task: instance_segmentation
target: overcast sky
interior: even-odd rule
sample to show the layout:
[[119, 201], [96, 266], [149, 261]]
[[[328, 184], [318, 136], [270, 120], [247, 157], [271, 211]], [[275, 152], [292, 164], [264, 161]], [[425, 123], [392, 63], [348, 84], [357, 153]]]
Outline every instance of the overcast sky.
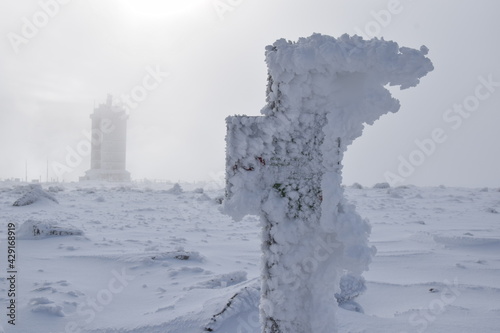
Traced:
[[108, 93], [118, 96], [147, 91], [129, 111], [127, 165], [133, 179], [196, 180], [221, 181], [225, 157], [225, 117], [236, 114], [258, 115], [265, 103], [266, 71], [264, 47], [279, 38], [294, 40], [316, 32], [337, 37], [344, 33], [361, 34], [364, 38], [381, 37], [415, 49], [426, 44], [435, 68], [415, 89], [391, 90], [401, 103], [400, 112], [383, 117], [372, 126], [349, 148], [344, 160], [344, 184], [358, 182], [367, 186], [387, 180], [388, 174], [407, 184], [488, 187], [500, 187], [500, 43], [500, 2], [493, 0], [412, 0], [355, 1], [311, 0], [61, 0], [0, 0], [0, 178], [25, 178], [25, 161], [28, 165], [28, 179], [46, 179], [47, 158], [49, 162], [49, 178], [57, 177], [52, 167], [58, 163], [69, 167], [62, 177], [65, 181], [75, 181], [89, 169], [90, 156], [83, 154], [81, 161], [72, 160], [71, 167], [66, 161], [69, 151], [84, 147], [94, 105], [104, 102]]

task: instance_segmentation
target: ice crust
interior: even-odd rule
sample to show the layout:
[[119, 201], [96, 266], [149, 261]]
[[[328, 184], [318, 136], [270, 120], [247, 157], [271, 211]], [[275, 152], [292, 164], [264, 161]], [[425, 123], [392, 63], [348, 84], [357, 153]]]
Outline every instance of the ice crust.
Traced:
[[235, 116], [227, 118], [226, 199], [224, 203], [224, 211], [239, 221], [247, 214], [260, 215], [263, 227], [263, 254], [261, 316], [264, 324], [264, 332], [331, 332], [335, 326], [335, 297], [340, 277], [346, 270], [357, 276], [367, 269], [375, 250], [368, 245], [369, 224], [356, 213], [354, 207], [346, 202], [341, 185], [342, 157], [347, 147], [361, 134], [365, 124], [373, 124], [381, 115], [399, 110], [400, 104], [384, 86], [397, 85], [404, 89], [417, 85], [420, 79], [433, 69], [431, 61], [425, 57], [428, 51], [424, 45], [418, 50], [398, 46], [395, 42], [376, 39], [364, 40], [360, 37], [344, 35], [337, 39], [329, 36], [315, 34], [294, 42], [281, 39], [266, 48], [266, 60], [268, 67], [267, 105], [261, 110], [262, 117]]

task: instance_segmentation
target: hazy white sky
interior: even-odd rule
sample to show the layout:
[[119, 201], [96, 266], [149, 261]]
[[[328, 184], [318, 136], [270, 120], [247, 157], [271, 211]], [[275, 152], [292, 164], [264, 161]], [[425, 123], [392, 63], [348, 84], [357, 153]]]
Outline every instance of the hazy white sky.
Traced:
[[[266, 68], [264, 61], [264, 47], [279, 38], [294, 40], [317, 32], [337, 37], [344, 33], [381, 37], [415, 49], [426, 44], [435, 68], [416, 88], [393, 92], [402, 104], [400, 112], [383, 117], [349, 148], [344, 161], [344, 183], [360, 182], [363, 186], [385, 181], [388, 172], [409, 184], [500, 187], [500, 71], [499, 20], [500, 2], [493, 0], [420, 0], [344, 1], [322, 0], [43, 0], [0, 1], [0, 155], [0, 178], [24, 178], [26, 160], [29, 179], [46, 178], [46, 162], [67, 165], [68, 150], [77, 151], [87, 139], [83, 133], [89, 130], [94, 104], [104, 102], [108, 92], [116, 96], [142, 91], [146, 93], [130, 112], [128, 138], [128, 168], [134, 179], [205, 180], [221, 181], [225, 157], [225, 116], [237, 114], [258, 115], [265, 102]], [[71, 171], [64, 173], [64, 181], [76, 180], [90, 167], [89, 155], [79, 161], [72, 159]], [[56, 176], [49, 166], [49, 178]]]

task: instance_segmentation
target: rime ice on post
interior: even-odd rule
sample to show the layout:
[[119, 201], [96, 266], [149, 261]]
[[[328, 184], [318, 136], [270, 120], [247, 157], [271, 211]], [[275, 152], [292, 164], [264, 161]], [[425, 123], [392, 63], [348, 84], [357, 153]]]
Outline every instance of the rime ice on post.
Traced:
[[374, 251], [368, 244], [369, 226], [344, 199], [341, 184], [342, 157], [346, 149], [362, 132], [365, 123], [371, 124], [382, 115], [399, 110], [399, 102], [384, 88], [387, 84], [398, 85], [402, 89], [416, 86], [421, 78], [433, 69], [431, 61], [425, 57], [427, 49], [424, 45], [418, 50], [401, 47], [396, 43], [377, 39], [365, 40], [357, 36], [344, 35], [338, 39], [316, 34], [295, 42], [279, 40], [266, 48], [266, 59], [269, 73], [266, 104], [259, 117], [235, 116], [227, 117], [226, 196], [224, 210], [238, 220], [247, 214], [260, 215], [263, 226], [263, 249], [261, 312], [264, 333], [334, 332], [336, 325], [335, 313], [336, 305], [335, 294], [341, 274], [346, 270], [358, 275], [367, 269]]

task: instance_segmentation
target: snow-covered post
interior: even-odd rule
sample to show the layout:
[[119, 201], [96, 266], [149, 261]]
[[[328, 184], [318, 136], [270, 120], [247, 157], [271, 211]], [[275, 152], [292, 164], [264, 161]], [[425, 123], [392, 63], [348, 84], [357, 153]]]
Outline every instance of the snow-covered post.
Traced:
[[344, 35], [337, 39], [319, 34], [314, 35], [292, 42], [281, 39], [265, 49], [269, 75], [267, 91], [267, 104], [258, 117], [234, 116], [227, 118], [226, 187], [225, 212], [238, 220], [248, 214], [260, 215], [263, 227], [262, 236], [262, 290], [260, 310], [264, 333], [323, 333], [336, 331], [335, 311], [337, 306], [334, 294], [338, 289], [339, 280], [344, 271], [360, 274], [367, 269], [375, 250], [368, 245], [369, 226], [344, 199], [341, 183], [342, 157], [346, 149], [362, 132], [365, 123], [371, 124], [385, 113], [398, 111], [400, 105], [383, 86], [399, 85], [401, 89], [416, 86], [421, 78], [434, 68], [426, 56], [428, 50], [424, 45], [418, 50], [398, 46], [395, 42]]

